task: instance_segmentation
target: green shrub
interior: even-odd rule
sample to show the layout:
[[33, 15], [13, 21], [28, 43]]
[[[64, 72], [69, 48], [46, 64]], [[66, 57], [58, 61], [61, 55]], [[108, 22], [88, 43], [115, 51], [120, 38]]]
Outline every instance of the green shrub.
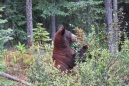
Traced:
[[45, 30], [46, 29], [42, 27], [42, 23], [37, 23], [37, 27], [33, 29], [34, 33], [33, 32], [33, 37], [35, 45], [39, 45], [41, 47], [42, 46], [43, 48], [44, 44], [45, 44], [49, 41], [51, 40], [49, 36], [49, 33]]
[[[115, 55], [118, 55], [114, 58], [109, 52], [110, 51], [103, 47], [102, 47], [100, 43], [99, 44], [99, 39], [97, 35], [95, 35], [95, 32], [93, 27], [92, 33], [86, 36], [85, 40], [88, 42], [89, 47], [88, 51], [85, 56], [85, 62], [77, 63], [77, 64], [71, 72], [70, 74], [61, 73], [54, 67], [54, 63], [52, 60], [51, 55], [52, 57], [52, 52], [49, 52], [44, 53], [42, 56], [38, 54], [34, 64], [31, 66], [31, 70], [29, 71], [30, 75], [30, 81], [38, 86], [124, 86], [128, 84], [129, 76], [128, 72], [129, 72], [129, 50], [129, 40], [127, 39], [124, 43], [122, 47], [122, 50]], [[92, 59], [90, 59], [88, 58], [89, 54], [92, 55]], [[81, 46], [79, 45], [75, 46], [72, 46], [78, 48]], [[49, 46], [48, 52], [49, 50], [51, 51], [50, 44]]]
[[[3, 48], [4, 43], [8, 42], [7, 41], [12, 39], [13, 38], [8, 35], [10, 34], [12, 30], [11, 29], [7, 29], [5, 30], [2, 28], [0, 28], [0, 49], [1, 51], [4, 47]], [[1, 19], [2, 15], [0, 13], [0, 23], [1, 27], [3, 24], [7, 22], [7, 20], [5, 19]], [[0, 11], [3, 11], [3, 8], [5, 7], [0, 7]]]

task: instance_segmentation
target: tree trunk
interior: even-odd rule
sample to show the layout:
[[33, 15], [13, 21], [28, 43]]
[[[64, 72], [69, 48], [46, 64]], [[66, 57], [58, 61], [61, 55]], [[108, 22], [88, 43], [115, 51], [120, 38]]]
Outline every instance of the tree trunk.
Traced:
[[118, 26], [118, 20], [117, 11], [118, 7], [117, 4], [117, 0], [113, 0], [113, 27], [114, 31], [113, 38], [114, 36], [113, 41], [114, 47], [113, 45], [114, 49], [114, 53], [117, 53], [118, 51], [118, 29], [119, 31]]
[[56, 32], [56, 27], [55, 23], [56, 23], [55, 19], [55, 15], [54, 13], [51, 17], [51, 35], [52, 41]]
[[32, 46], [33, 44], [33, 28], [32, 15], [32, 0], [26, 0], [26, 11], [27, 25], [27, 40], [28, 48]]
[[112, 52], [112, 0], [105, 0], [105, 4], [106, 14], [106, 26], [107, 38], [109, 51]]
[[[110, 0], [105, 0], [105, 4], [106, 14], [106, 30], [108, 37], [107, 35], [108, 46], [110, 53], [112, 53], [113, 56], [116, 56], [116, 52], [118, 51], [118, 47], [117, 43], [118, 39], [118, 30], [117, 21], [118, 23], [117, 16], [117, 0], [112, 0], [114, 1]], [[112, 7], [112, 3], [113, 1], [113, 5]], [[113, 12], [112, 10], [113, 8]]]

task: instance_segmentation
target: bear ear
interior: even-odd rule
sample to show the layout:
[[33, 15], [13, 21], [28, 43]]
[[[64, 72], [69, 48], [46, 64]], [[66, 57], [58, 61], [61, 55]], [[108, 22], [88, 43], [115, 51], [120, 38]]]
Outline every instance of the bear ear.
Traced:
[[65, 29], [63, 25], [60, 26], [61, 31], [61, 35], [64, 35], [65, 33]]

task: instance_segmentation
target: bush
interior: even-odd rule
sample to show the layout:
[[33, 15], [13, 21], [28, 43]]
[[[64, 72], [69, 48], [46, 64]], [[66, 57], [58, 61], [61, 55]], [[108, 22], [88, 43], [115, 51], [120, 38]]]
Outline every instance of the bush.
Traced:
[[51, 40], [49, 36], [49, 34], [46, 30], [46, 29], [41, 26], [43, 26], [42, 23], [37, 23], [37, 27], [32, 30], [34, 31], [33, 35], [34, 39], [33, 37], [34, 41], [33, 39], [35, 45], [37, 46], [37, 45], [41, 47], [45, 47], [44, 46], [47, 42]]
[[[100, 43], [99, 44], [99, 39], [95, 34], [94, 28], [92, 32], [85, 38], [87, 41], [89, 45], [89, 49], [85, 56], [85, 62], [77, 63], [77, 64], [71, 72], [70, 74], [60, 73], [54, 66], [54, 62], [53, 62], [51, 57], [52, 55], [52, 46], [51, 48], [49, 44], [49, 48], [51, 52], [47, 52], [42, 55], [38, 55], [36, 59], [34, 64], [31, 66], [30, 75], [30, 81], [36, 85], [39, 86], [51, 86], [49, 85], [56, 86], [124, 86], [128, 84], [129, 76], [128, 72], [129, 72], [129, 50], [129, 40], [127, 39], [122, 46], [122, 50], [116, 54], [116, 57], [114, 57], [109, 53], [108, 49], [102, 47]], [[90, 59], [88, 58], [89, 54], [92, 55], [92, 59]]]

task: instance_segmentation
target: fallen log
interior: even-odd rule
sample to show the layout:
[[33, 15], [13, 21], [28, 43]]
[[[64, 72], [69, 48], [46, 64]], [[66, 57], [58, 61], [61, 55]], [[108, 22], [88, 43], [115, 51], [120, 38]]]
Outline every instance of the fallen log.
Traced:
[[18, 82], [22, 83], [28, 86], [32, 86], [32, 84], [28, 82], [25, 81], [13, 76], [3, 72], [2, 74], [1, 72], [1, 76], [6, 77], [6, 78], [11, 79]]

